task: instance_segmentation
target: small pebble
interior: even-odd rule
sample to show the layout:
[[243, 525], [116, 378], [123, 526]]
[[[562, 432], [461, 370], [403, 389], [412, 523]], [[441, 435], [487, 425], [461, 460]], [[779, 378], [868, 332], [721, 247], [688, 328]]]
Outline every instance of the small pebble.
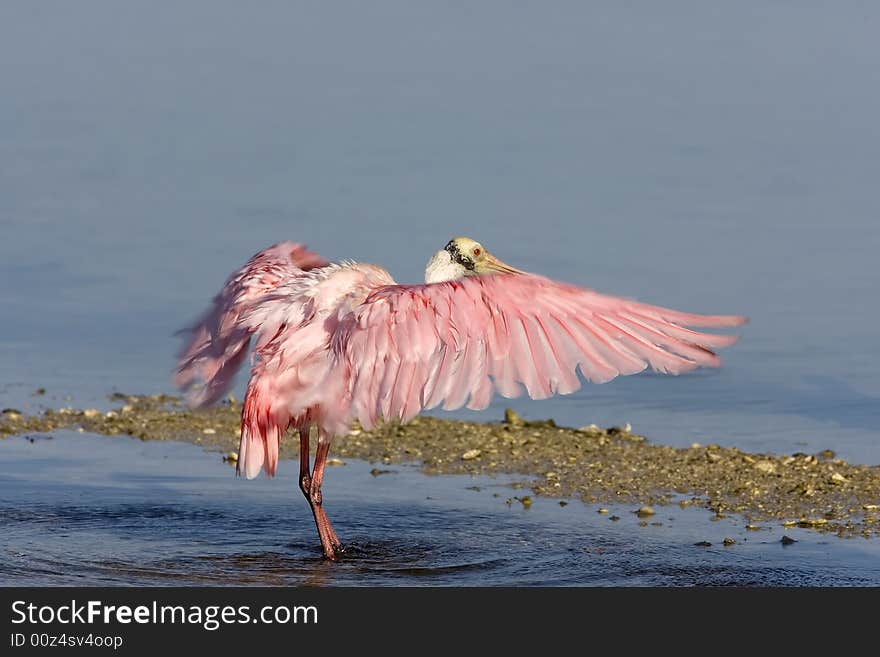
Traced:
[[342, 466], [346, 465], [344, 461], [338, 458], [330, 458], [326, 460], [326, 465], [329, 466]]
[[780, 539], [780, 542], [784, 545], [789, 545], [793, 543], [797, 542], [796, 539], [793, 539], [786, 535], [782, 535], [784, 536]]
[[202, 433], [205, 434], [211, 435], [216, 434], [216, 430], [213, 428], [207, 427], [202, 430]]
[[759, 471], [766, 474], [770, 474], [775, 473], [776, 469], [776, 465], [772, 461], [766, 460], [762, 460], [754, 463], [754, 468]]
[[87, 418], [92, 418], [99, 417], [102, 413], [96, 409], [91, 408], [83, 410], [83, 416]]
[[813, 527], [823, 525], [827, 523], [827, 519], [823, 518], [803, 518], [798, 521], [798, 526], [803, 527]]
[[602, 507], [597, 510], [597, 513], [601, 514], [605, 514], [609, 513], [609, 510], [606, 508]]
[[637, 516], [641, 518], [653, 516], [655, 513], [654, 509], [650, 506], [641, 506], [636, 512]]
[[712, 543], [708, 541], [700, 541], [693, 544], [696, 546], [701, 547], [711, 547]]
[[504, 423], [512, 425], [520, 425], [524, 423], [521, 417], [511, 408], [506, 408], [504, 415]]
[[723, 540], [723, 545], [728, 546], [734, 545], [736, 543], [735, 539], [729, 537], [725, 537]]
[[616, 521], [615, 522], [620, 520], [620, 517], [615, 515], [613, 515], [609, 517], [609, 520], [614, 521]]
[[480, 457], [482, 453], [480, 449], [472, 449], [465, 452], [461, 455], [461, 459], [466, 461], [467, 460], [472, 460]]
[[233, 451], [231, 451], [223, 457], [223, 460], [229, 462], [237, 462], [238, 460], [238, 456], [237, 452]]

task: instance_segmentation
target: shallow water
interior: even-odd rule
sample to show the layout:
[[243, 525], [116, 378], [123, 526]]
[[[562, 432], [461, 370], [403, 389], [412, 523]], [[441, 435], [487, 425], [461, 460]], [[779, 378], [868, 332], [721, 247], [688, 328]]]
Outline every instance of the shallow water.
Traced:
[[[0, 5], [0, 321], [0, 406], [32, 411], [71, 404], [108, 408], [107, 393], [167, 393], [177, 341], [173, 333], [196, 317], [230, 272], [260, 248], [282, 239], [301, 240], [327, 256], [381, 263], [401, 282], [419, 281], [429, 256], [454, 235], [471, 235], [515, 266], [606, 291], [695, 312], [747, 314], [752, 320], [720, 369], [673, 377], [642, 374], [542, 402], [497, 400], [485, 413], [455, 412], [473, 419], [498, 419], [507, 405], [529, 418], [552, 417], [564, 425], [628, 423], [655, 442], [678, 445], [718, 443], [752, 451], [813, 452], [829, 448], [851, 461], [880, 465], [880, 351], [877, 347], [880, 227], [876, 172], [880, 156], [880, 5], [858, 2], [650, 3], [488, 3], [417, 6], [401, 0], [370, 3], [267, 3], [258, 11], [234, 2], [198, 0], [164, 8], [150, 2], [36, 3], [12, 0]], [[82, 479], [102, 480], [85, 465], [47, 483], [58, 497], [84, 495]], [[574, 514], [523, 515], [542, 537]], [[387, 513], [419, 510], [398, 485], [389, 490]], [[462, 515], [440, 513], [430, 531], [464, 531]], [[594, 540], [634, 541], [630, 534], [600, 522]], [[467, 560], [484, 550], [462, 539]], [[379, 565], [372, 581], [397, 581]], [[34, 533], [34, 552], [55, 538]], [[515, 512], [501, 511], [497, 521], [505, 528]], [[623, 552], [647, 567], [645, 552]], [[534, 577], [553, 580], [554, 565]], [[121, 540], [109, 528], [100, 539]]]
[[[380, 466], [391, 471], [374, 477], [371, 464], [355, 461], [329, 469], [324, 490], [326, 508], [348, 550], [339, 564], [324, 562], [309, 510], [296, 487], [296, 462], [282, 461], [277, 479], [242, 480], [216, 453], [206, 453], [199, 446], [61, 432], [54, 437], [10, 438], [0, 442], [0, 455], [7, 465], [0, 474], [0, 520], [4, 526], [0, 562], [0, 583], [16, 585], [541, 585], [880, 585], [880, 543], [863, 539], [845, 539], [768, 524], [766, 531], [746, 532], [743, 519], [731, 518], [711, 523], [708, 510], [660, 507], [644, 528], [630, 507], [610, 506], [607, 516], [575, 500], [562, 508], [555, 499], [535, 499], [528, 510], [514, 498], [525, 494], [503, 479], [463, 476], [425, 476], [411, 466]], [[783, 533], [798, 540], [787, 547], [779, 543]], [[722, 547], [724, 537], [735, 538], [736, 545]], [[712, 547], [694, 546], [699, 541], [711, 541]]]

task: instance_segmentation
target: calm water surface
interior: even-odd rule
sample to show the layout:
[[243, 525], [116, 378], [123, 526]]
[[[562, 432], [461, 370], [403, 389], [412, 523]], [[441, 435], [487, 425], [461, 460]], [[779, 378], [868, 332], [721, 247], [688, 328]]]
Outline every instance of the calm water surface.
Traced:
[[[820, 535], [808, 530], [784, 529], [797, 543], [782, 546], [783, 528], [769, 524], [766, 531], [750, 532], [735, 518], [710, 523], [708, 510], [659, 507], [649, 526], [640, 526], [632, 507], [611, 506], [608, 516], [576, 501], [561, 508], [555, 500], [537, 499], [528, 510], [512, 498], [523, 493], [508, 486], [508, 481], [484, 477], [423, 475], [410, 467], [392, 466], [389, 473], [373, 476], [371, 464], [354, 461], [328, 471], [324, 501], [339, 536], [351, 546], [338, 565], [323, 561], [310, 512], [296, 485], [296, 462], [282, 462], [277, 480], [240, 480], [217, 454], [208, 455], [199, 447], [61, 432], [54, 438], [8, 438], [1, 447], [11, 466], [0, 473], [1, 518], [5, 532], [0, 554], [0, 580], [7, 584], [70, 585], [612, 585], [880, 585], [880, 542]], [[732, 536], [738, 544], [723, 548], [723, 538]], [[703, 540], [712, 547], [694, 546]]]
[[[542, 402], [501, 400], [470, 418], [497, 419], [508, 404], [528, 417], [551, 417], [567, 425], [629, 423], [656, 442], [678, 445], [711, 442], [776, 453], [833, 449], [849, 460], [880, 465], [880, 351], [877, 347], [880, 223], [876, 178], [880, 155], [880, 6], [865, 2], [741, 2], [722, 7], [693, 2], [503, 3], [413, 5], [405, 2], [263, 3], [258, 10], [231, 2], [194, 1], [163, 7], [147, 2], [36, 3], [14, 0], [0, 5], [0, 310], [0, 406], [31, 411], [71, 404], [108, 408], [108, 392], [168, 393], [177, 330], [198, 314], [231, 270], [270, 242], [300, 239], [327, 256], [381, 263], [401, 282], [420, 281], [427, 258], [454, 235], [468, 234], [519, 267], [606, 291], [696, 312], [747, 314], [752, 320], [739, 344], [725, 351], [725, 367], [675, 378], [643, 374]], [[117, 546], [126, 517], [142, 518], [153, 487], [199, 488], [194, 481], [168, 483], [149, 471], [127, 490], [128, 456], [120, 462], [61, 470], [50, 482], [54, 494], [86, 500], [60, 510], [62, 523]], [[189, 514], [241, 495], [253, 496], [261, 531], [217, 523], [218, 531], [251, 533], [253, 552], [265, 555], [267, 535], [286, 566], [312, 556], [310, 534], [290, 548], [287, 487], [222, 481], [215, 496], [186, 497], [186, 509], [139, 524], [140, 539], [163, 526], [186, 534]], [[428, 544], [438, 525], [467, 535], [467, 517], [412, 500], [398, 484], [383, 499], [390, 518], [409, 518], [413, 546]], [[508, 537], [535, 525], [561, 539], [570, 516], [514, 516], [491, 507], [492, 520]], [[366, 548], [376, 581], [397, 581], [382, 559], [416, 560], [399, 546]], [[447, 545], [452, 566], [486, 551], [469, 538]], [[100, 507], [97, 491], [104, 485], [129, 491], [130, 505]], [[592, 539], [633, 545], [631, 534], [602, 523]], [[339, 509], [356, 526], [374, 500], [357, 500]], [[20, 456], [8, 441], [0, 446], [0, 471]], [[549, 564], [525, 579], [554, 582], [556, 566]], [[32, 526], [32, 548], [58, 540]], [[460, 493], [456, 502], [478, 510], [477, 496]], [[175, 568], [194, 568], [194, 547]], [[225, 549], [251, 553], [235, 541]], [[19, 509], [4, 495], [2, 509]]]

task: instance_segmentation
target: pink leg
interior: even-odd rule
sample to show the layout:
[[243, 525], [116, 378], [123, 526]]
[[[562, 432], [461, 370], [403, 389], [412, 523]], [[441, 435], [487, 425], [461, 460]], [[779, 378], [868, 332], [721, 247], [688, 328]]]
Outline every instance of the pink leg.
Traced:
[[310, 462], [309, 447], [309, 427], [299, 429], [300, 445], [300, 460], [299, 484], [300, 488], [308, 501], [311, 485], [311, 479], [309, 463]]
[[325, 557], [331, 560], [336, 560], [341, 544], [332, 527], [322, 507], [322, 495], [321, 488], [327, 456], [329, 451], [330, 441], [324, 433], [320, 431], [313, 469], [309, 474], [309, 433], [307, 429], [300, 429], [300, 487], [311, 507], [321, 542]]

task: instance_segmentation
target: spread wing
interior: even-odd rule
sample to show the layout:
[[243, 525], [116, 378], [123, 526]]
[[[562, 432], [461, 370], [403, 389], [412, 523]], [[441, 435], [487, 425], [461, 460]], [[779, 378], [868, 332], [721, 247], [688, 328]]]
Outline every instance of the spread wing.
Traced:
[[695, 331], [685, 327], [729, 327], [746, 323], [745, 317], [689, 314], [607, 295], [533, 275], [496, 275], [465, 278], [459, 281], [417, 286], [387, 286], [378, 289], [339, 326], [335, 350], [350, 368], [349, 389], [352, 416], [369, 428], [381, 418], [407, 421], [423, 409], [439, 406], [449, 410], [466, 405], [474, 410], [487, 407], [495, 391], [506, 397], [517, 397], [524, 391], [533, 399], [574, 392], [581, 386], [577, 371], [588, 381], [600, 383], [649, 368], [674, 375], [701, 366], [719, 366], [720, 360], [712, 349], [732, 344], [738, 337]]
[[[241, 325], [240, 319], [260, 303], [262, 299], [281, 285], [312, 269], [327, 266], [327, 261], [301, 244], [290, 242], [282, 242], [269, 247], [254, 255], [245, 266], [230, 275], [221, 291], [214, 298], [212, 304], [193, 326], [182, 331], [186, 336], [184, 345], [178, 354], [178, 366], [173, 380], [176, 386], [189, 391], [188, 398], [193, 406], [208, 405], [218, 400], [231, 388], [234, 377], [245, 357], [253, 328]], [[195, 389], [196, 383], [204, 382], [203, 388]]]

